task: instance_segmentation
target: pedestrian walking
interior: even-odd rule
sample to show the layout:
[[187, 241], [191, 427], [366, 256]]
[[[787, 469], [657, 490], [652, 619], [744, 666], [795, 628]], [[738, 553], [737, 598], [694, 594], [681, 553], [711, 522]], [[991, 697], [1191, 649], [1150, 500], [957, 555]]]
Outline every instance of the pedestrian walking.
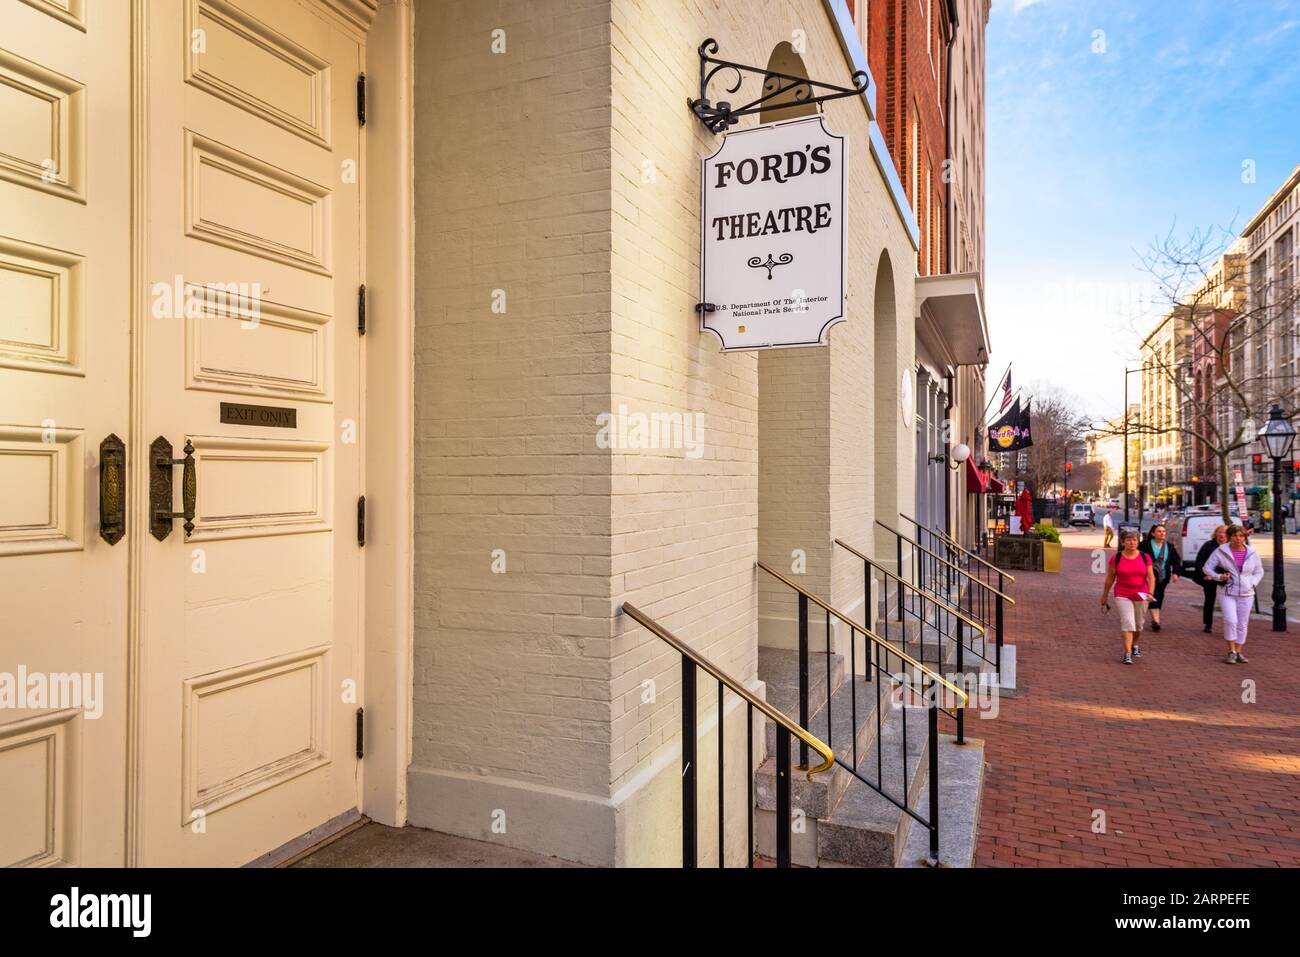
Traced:
[[1114, 524], [1111, 516], [1111, 512], [1108, 510], [1103, 513], [1103, 521], [1104, 539], [1103, 548], [1107, 549], [1111, 547], [1114, 534]]
[[1132, 665], [1135, 657], [1141, 657], [1139, 637], [1141, 632], [1148, 602], [1152, 600], [1155, 587], [1155, 573], [1151, 557], [1139, 549], [1139, 533], [1134, 528], [1124, 528], [1119, 534], [1119, 551], [1109, 562], [1101, 600], [1102, 609], [1110, 609], [1109, 598], [1113, 584], [1115, 603], [1119, 614], [1124, 650], [1123, 664]]
[[1194, 577], [1202, 587], [1204, 600], [1202, 612], [1204, 633], [1212, 633], [1213, 612], [1216, 602], [1219, 583], [1213, 576], [1206, 574], [1205, 565], [1213, 553], [1221, 546], [1228, 542], [1227, 525], [1219, 525], [1215, 529], [1210, 539], [1201, 546], [1196, 556], [1194, 568]]
[[1251, 610], [1255, 600], [1255, 589], [1264, 576], [1263, 564], [1256, 550], [1247, 543], [1246, 530], [1234, 524], [1227, 529], [1228, 543], [1220, 546], [1212, 553], [1205, 566], [1207, 574], [1222, 582], [1218, 602], [1225, 624], [1225, 636], [1228, 647], [1226, 663], [1248, 663], [1243, 653]]
[[1147, 540], [1140, 545], [1140, 550], [1151, 558], [1155, 573], [1155, 586], [1152, 600], [1148, 608], [1150, 613], [1152, 630], [1158, 633], [1161, 629], [1160, 615], [1166, 588], [1170, 583], [1178, 580], [1182, 564], [1182, 559], [1174, 543], [1168, 540], [1166, 526], [1162, 523], [1157, 523], [1151, 529]]

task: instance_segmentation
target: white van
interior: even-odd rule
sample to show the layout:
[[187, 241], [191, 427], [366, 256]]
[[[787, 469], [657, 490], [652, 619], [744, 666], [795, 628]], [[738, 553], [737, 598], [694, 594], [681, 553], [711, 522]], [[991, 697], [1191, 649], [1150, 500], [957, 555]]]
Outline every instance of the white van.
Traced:
[[[1170, 520], [1166, 526], [1170, 538], [1176, 542], [1183, 561], [1184, 573], [1190, 573], [1194, 568], [1197, 555], [1202, 545], [1212, 537], [1215, 528], [1223, 523], [1221, 511], [1217, 509], [1207, 510], [1189, 510], [1186, 514]], [[1238, 516], [1234, 520], [1237, 524], [1246, 525], [1245, 517]]]

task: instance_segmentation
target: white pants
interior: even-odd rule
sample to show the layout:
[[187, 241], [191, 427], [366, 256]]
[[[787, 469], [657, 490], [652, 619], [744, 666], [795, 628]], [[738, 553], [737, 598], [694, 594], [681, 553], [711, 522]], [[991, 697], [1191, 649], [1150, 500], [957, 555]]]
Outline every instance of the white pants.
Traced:
[[1220, 593], [1218, 600], [1224, 623], [1226, 641], [1244, 645], [1247, 635], [1247, 629], [1254, 602], [1254, 596], [1242, 597], [1230, 596]]

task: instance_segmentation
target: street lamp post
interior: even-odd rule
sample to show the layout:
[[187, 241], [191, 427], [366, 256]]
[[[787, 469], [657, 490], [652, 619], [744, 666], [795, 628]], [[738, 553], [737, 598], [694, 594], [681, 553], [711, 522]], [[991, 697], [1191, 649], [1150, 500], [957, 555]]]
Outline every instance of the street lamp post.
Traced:
[[1274, 404], [1270, 410], [1268, 421], [1258, 433], [1258, 437], [1273, 461], [1273, 529], [1274, 561], [1272, 594], [1273, 610], [1273, 631], [1287, 631], [1286, 600], [1284, 581], [1283, 540], [1283, 523], [1278, 520], [1278, 505], [1282, 496], [1282, 472], [1281, 463], [1289, 454], [1296, 435], [1296, 430], [1287, 419], [1280, 405]]

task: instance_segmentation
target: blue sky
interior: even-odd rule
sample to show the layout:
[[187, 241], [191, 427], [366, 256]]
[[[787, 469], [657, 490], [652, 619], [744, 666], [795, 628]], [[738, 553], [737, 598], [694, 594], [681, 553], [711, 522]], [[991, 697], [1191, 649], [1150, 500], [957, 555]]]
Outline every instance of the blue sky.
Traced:
[[[993, 346], [988, 387], [1011, 361], [1015, 386], [1048, 381], [1077, 396], [1088, 415], [1109, 418], [1122, 410], [1123, 363], [1136, 357], [1140, 329], [1158, 317], [1157, 294], [1138, 258], [1158, 236], [1214, 227], [1240, 229], [1300, 161], [1300, 0], [994, 0], [987, 33], [986, 226], [986, 300]], [[1254, 182], [1243, 182], [1245, 162], [1253, 160]]]

